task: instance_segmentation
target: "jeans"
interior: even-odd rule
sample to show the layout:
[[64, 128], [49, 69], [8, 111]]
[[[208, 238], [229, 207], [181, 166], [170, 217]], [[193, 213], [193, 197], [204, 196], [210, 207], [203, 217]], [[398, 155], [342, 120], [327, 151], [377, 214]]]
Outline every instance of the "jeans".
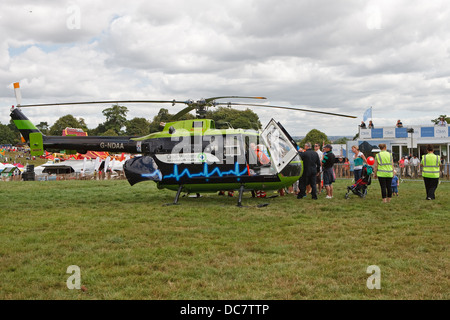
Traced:
[[354, 173], [355, 183], [361, 178], [362, 174], [362, 169], [356, 169], [358, 170], [354, 170]]

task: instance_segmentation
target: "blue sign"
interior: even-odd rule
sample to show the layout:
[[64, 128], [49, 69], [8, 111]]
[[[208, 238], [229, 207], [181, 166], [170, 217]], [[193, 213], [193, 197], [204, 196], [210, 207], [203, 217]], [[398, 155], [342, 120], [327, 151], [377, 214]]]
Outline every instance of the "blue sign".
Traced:
[[376, 129], [372, 129], [372, 139], [377, 138], [383, 138], [383, 128], [374, 128]]
[[395, 137], [398, 138], [406, 138], [408, 137], [407, 128], [403, 127], [401, 128], [396, 128], [395, 131]]
[[434, 137], [434, 127], [422, 127], [421, 130], [421, 137]]

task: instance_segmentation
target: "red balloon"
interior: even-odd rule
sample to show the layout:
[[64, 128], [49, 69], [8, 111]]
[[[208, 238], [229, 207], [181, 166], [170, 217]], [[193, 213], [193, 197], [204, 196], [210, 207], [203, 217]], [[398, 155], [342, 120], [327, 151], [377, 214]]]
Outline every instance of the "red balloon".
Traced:
[[367, 159], [367, 164], [370, 165], [374, 165], [375, 161], [375, 159], [371, 156], [370, 155]]

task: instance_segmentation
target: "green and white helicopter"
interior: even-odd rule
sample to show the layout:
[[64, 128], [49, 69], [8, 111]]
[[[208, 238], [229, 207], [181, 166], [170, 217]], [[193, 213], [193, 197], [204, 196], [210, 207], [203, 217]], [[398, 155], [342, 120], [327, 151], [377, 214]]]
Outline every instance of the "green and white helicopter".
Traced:
[[[262, 131], [229, 128], [225, 129], [216, 129], [214, 120], [204, 118], [208, 108], [218, 106], [243, 106], [284, 109], [353, 118], [354, 116], [297, 108], [271, 105], [228, 102], [222, 103], [216, 101], [222, 99], [267, 99], [262, 97], [222, 96], [195, 101], [157, 100], [101, 101], [35, 104], [21, 105], [21, 99], [19, 83], [14, 83], [17, 105], [12, 107], [10, 116], [26, 142], [30, 147], [32, 155], [42, 155], [45, 149], [75, 150], [80, 153], [88, 151], [123, 152], [138, 155], [124, 162], [124, 170], [126, 177], [131, 185], [144, 181], [154, 181], [159, 189], [166, 188], [177, 192], [173, 204], [178, 203], [181, 192], [196, 193], [239, 190], [238, 206], [242, 206], [242, 196], [244, 191], [265, 190], [278, 190], [291, 185], [301, 177], [303, 170], [296, 143], [280, 123], [272, 119]], [[95, 104], [116, 104], [118, 103], [186, 104], [186, 108], [175, 114], [171, 120], [165, 124], [163, 130], [142, 137], [118, 136], [49, 136], [42, 134], [22, 112], [20, 108], [68, 105]], [[197, 118], [189, 120], [177, 120], [183, 115], [195, 109]]]

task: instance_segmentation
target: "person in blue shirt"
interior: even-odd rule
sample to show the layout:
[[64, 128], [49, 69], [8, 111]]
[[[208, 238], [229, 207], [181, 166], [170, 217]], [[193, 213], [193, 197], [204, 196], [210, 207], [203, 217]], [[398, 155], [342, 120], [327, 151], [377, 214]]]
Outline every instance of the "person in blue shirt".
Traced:
[[391, 185], [392, 189], [392, 194], [396, 196], [398, 196], [398, 192], [399, 180], [398, 176], [395, 174], [397, 173], [394, 169], [393, 174], [394, 174], [393, 176]]

